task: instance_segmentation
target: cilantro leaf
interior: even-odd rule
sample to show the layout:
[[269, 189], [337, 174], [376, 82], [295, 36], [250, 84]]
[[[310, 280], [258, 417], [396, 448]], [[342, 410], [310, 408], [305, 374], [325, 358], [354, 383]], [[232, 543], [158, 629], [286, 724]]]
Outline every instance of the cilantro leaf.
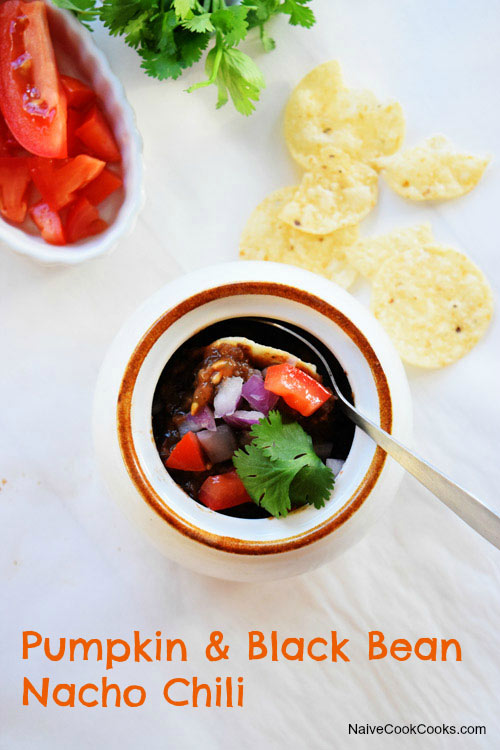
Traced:
[[200, 33], [207, 32], [211, 32], [215, 30], [215, 28], [212, 22], [210, 13], [203, 13], [200, 15], [194, 15], [190, 18], [188, 18], [182, 22], [183, 27], [191, 31]]
[[94, 4], [93, 0], [58, 0], [57, 5], [62, 8], [72, 11], [76, 13], [90, 13], [94, 15], [98, 12], [94, 7], [93, 8]]
[[294, 479], [290, 487], [290, 497], [293, 505], [312, 504], [318, 509], [324, 507], [325, 503], [329, 498], [334, 485], [334, 476], [331, 470], [319, 460], [312, 465], [305, 465], [298, 473]]
[[100, 18], [111, 34], [115, 36], [124, 34], [127, 24], [144, 11], [148, 9], [140, 0], [124, 0], [118, 4], [113, 0], [103, 0], [102, 6], [98, 10]]
[[169, 78], [176, 79], [182, 74], [183, 67], [179, 62], [174, 55], [169, 55], [165, 53], [157, 53], [146, 50], [141, 50], [140, 53], [143, 59], [141, 66], [149, 76], [155, 77], [161, 80]]
[[263, 23], [269, 20], [272, 15], [278, 12], [278, 8], [280, 4], [280, 0], [242, 0], [241, 5], [249, 8], [249, 14], [248, 19], [251, 26], [261, 25]]
[[253, 101], [258, 101], [261, 89], [265, 87], [265, 81], [259, 69], [250, 57], [239, 50], [232, 48], [225, 48], [222, 55], [221, 68], [223, 79], [235, 107], [241, 114], [250, 115], [255, 109]]
[[191, 10], [196, 4], [196, 0], [173, 0], [173, 7], [175, 11], [177, 16], [182, 20], [186, 19], [186, 17], [190, 14]]
[[233, 462], [238, 474], [254, 502], [264, 508], [275, 517], [286, 516], [291, 508], [291, 502], [289, 492], [290, 486], [299, 468], [289, 464], [288, 462], [272, 461], [255, 446], [251, 444], [245, 448], [236, 451], [233, 457]]
[[230, 47], [236, 46], [247, 36], [248, 26], [246, 19], [248, 8], [241, 6], [231, 6], [216, 11], [211, 14], [211, 19], [213, 24], [222, 34], [226, 45]]
[[62, 8], [63, 8], [72, 12], [87, 29], [91, 30], [93, 29], [88, 24], [97, 18], [99, 14], [98, 10], [95, 6], [94, 0], [55, 0], [55, 4]]
[[178, 51], [178, 55], [181, 61], [182, 67], [185, 68], [192, 66], [194, 63], [199, 61], [210, 40], [210, 33], [198, 34], [193, 34], [181, 28], [175, 31], [175, 40]]
[[271, 411], [266, 419], [253, 426], [250, 433], [253, 438], [253, 442], [271, 459], [281, 459], [289, 461], [300, 461], [302, 464], [308, 460], [316, 459], [311, 436], [296, 422], [284, 424], [280, 411]]
[[141, 43], [144, 36], [145, 28], [151, 14], [150, 11], [145, 11], [134, 18], [130, 19], [124, 28], [123, 34], [128, 45], [136, 49]]
[[252, 113], [265, 85], [262, 74], [253, 60], [237, 48], [252, 29], [257, 29], [265, 52], [273, 50], [276, 44], [267, 31], [266, 24], [278, 14], [288, 14], [290, 24], [310, 27], [315, 22], [314, 15], [309, 6], [310, 0], [243, 0], [238, 5], [229, 4], [227, 0], [53, 0], [55, 4], [74, 13], [85, 26], [99, 19], [112, 36], [123, 36], [125, 42], [137, 51], [142, 59], [141, 65], [147, 74], [159, 79], [178, 78], [184, 70], [200, 60], [211, 39], [214, 39], [214, 45], [207, 55], [206, 66], [208, 79], [189, 88], [189, 92], [208, 85], [216, 85], [218, 90], [217, 108], [223, 106], [230, 98], [238, 111], [245, 115]]
[[174, 30], [178, 23], [175, 11], [171, 10], [161, 16], [158, 16], [156, 20], [157, 22], [154, 27], [154, 30], [158, 39], [158, 51], [169, 55], [173, 55], [177, 52]]
[[281, 415], [278, 411], [271, 411], [268, 416], [252, 427], [250, 434], [253, 439], [249, 445], [235, 452], [233, 462], [236, 470], [252, 499], [275, 516], [286, 516], [291, 507], [306, 504], [312, 504], [317, 508], [323, 507], [329, 497], [334, 484], [334, 474], [320, 459], [314, 451], [311, 437], [297, 422], [284, 424]]
[[305, 5], [311, 0], [285, 0], [279, 11], [290, 16], [289, 24], [293, 25], [300, 25], [309, 29], [315, 23], [315, 19], [313, 11]]
[[224, 82], [223, 76], [220, 70], [220, 59], [221, 55], [217, 46], [215, 46], [208, 53], [206, 61], [206, 71], [209, 81], [215, 80], [218, 91], [218, 97], [216, 107], [218, 109], [228, 102], [228, 95], [227, 88]]

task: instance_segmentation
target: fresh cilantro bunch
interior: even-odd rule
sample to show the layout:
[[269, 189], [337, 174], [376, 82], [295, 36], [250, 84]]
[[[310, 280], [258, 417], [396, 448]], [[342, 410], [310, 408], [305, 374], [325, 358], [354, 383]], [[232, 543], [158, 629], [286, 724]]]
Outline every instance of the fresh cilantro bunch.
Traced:
[[169, 78], [177, 79], [184, 70], [200, 60], [205, 50], [210, 46], [205, 65], [207, 79], [191, 87], [188, 91], [214, 84], [218, 90], [217, 108], [223, 106], [230, 97], [237, 110], [246, 116], [251, 113], [265, 83], [261, 72], [251, 57], [236, 48], [252, 28], [258, 29], [264, 50], [269, 51], [276, 47], [266, 28], [268, 21], [278, 14], [288, 15], [290, 24], [311, 27], [316, 21], [309, 4], [312, 0], [241, 0], [240, 4], [225, 0], [53, 0], [57, 6], [73, 11], [85, 25], [99, 18], [112, 35], [124, 37], [127, 44], [136, 49], [142, 60], [142, 66], [146, 73], [161, 80]]
[[334, 485], [334, 475], [315, 453], [311, 436], [297, 423], [284, 424], [281, 415], [278, 411], [271, 411], [267, 418], [252, 426], [250, 433], [253, 440], [248, 446], [235, 452], [233, 459], [233, 463], [239, 476], [253, 500], [274, 516], [286, 516], [292, 507], [309, 503], [319, 508], [324, 506]]

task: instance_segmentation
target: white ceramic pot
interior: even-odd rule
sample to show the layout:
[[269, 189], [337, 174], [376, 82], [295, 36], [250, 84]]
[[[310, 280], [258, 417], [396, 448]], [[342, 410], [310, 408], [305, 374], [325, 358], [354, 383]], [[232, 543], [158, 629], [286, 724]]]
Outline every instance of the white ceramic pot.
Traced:
[[162, 370], [174, 351], [196, 332], [217, 321], [248, 315], [262, 315], [291, 322], [310, 332], [331, 349], [347, 373], [358, 408], [400, 439], [408, 442], [411, 430], [411, 401], [406, 377], [397, 353], [376, 320], [350, 294], [325, 279], [294, 267], [264, 262], [235, 262], [202, 269], [177, 279], [149, 298], [124, 326], [109, 350], [98, 380], [94, 408], [94, 434], [99, 467], [112, 494], [131, 519], [142, 528], [168, 557], [200, 573], [228, 579], [250, 581], [293, 576], [323, 564], [359, 540], [397, 491], [403, 470], [389, 459], [359, 428], [330, 500], [319, 510], [310, 505], [295, 511], [285, 518], [243, 519], [221, 515], [195, 502], [175, 483], [160, 460], [152, 434], [151, 408], [154, 391]]
[[113, 248], [122, 237], [132, 230], [143, 201], [142, 173], [142, 141], [137, 129], [133, 112], [127, 100], [121, 83], [111, 69], [104, 55], [94, 44], [91, 32], [84, 28], [69, 11], [61, 10], [47, 3], [48, 16], [52, 38], [61, 71], [70, 75], [84, 76], [96, 93], [111, 125], [122, 156], [124, 197], [119, 207], [112, 202], [117, 200], [112, 197], [106, 201], [108, 210], [103, 217], [111, 222], [109, 228], [103, 233], [67, 246], [56, 247], [47, 243], [38, 235], [32, 235], [0, 218], [0, 242], [4, 243], [12, 250], [46, 264], [74, 265], [101, 255]]

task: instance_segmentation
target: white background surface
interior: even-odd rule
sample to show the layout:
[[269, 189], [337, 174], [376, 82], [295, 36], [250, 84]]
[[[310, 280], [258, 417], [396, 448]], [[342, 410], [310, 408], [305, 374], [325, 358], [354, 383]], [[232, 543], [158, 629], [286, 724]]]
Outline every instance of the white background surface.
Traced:
[[[269, 84], [255, 115], [246, 120], [228, 107], [216, 113], [213, 90], [187, 96], [183, 88], [203, 76], [200, 68], [175, 83], [159, 83], [142, 75], [135, 53], [100, 31], [96, 37], [125, 86], [144, 138], [147, 202], [134, 232], [109, 257], [72, 269], [42, 268], [2, 248], [0, 278], [2, 383], [0, 524], [2, 543], [0, 747], [4, 750], [111, 748], [306, 748], [499, 748], [499, 554], [407, 477], [392, 508], [364, 540], [338, 560], [309, 575], [279, 583], [240, 585], [199, 577], [168, 562], [126, 521], [108, 498], [94, 468], [90, 432], [91, 399], [100, 362], [118, 327], [143, 299], [179, 273], [217, 261], [234, 259], [240, 230], [251, 209], [268, 191], [297, 179], [280, 133], [283, 107], [292, 86], [316, 63], [338, 56], [348, 83], [400, 98], [407, 116], [407, 144], [441, 131], [466, 148], [497, 155], [478, 189], [462, 199], [435, 207], [408, 205], [382, 187], [380, 204], [362, 229], [367, 232], [429, 219], [439, 240], [467, 249], [499, 291], [498, 216], [500, 201], [500, 107], [498, 98], [500, 5], [493, 0], [314, 0], [318, 23], [312, 31], [293, 30], [280, 20], [273, 26], [278, 49], [259, 58]], [[498, 509], [499, 340], [497, 319], [483, 342], [461, 362], [439, 372], [408, 370], [415, 407], [415, 448]], [[130, 637], [132, 629], [186, 639], [189, 663], [119, 664], [107, 677], [120, 684], [143, 683], [148, 701], [141, 709], [21, 708], [22, 677], [68, 682], [98, 681], [105, 671], [99, 663], [49, 662], [40, 655], [21, 661], [21, 630], [34, 628], [45, 636]], [[249, 629], [278, 630], [281, 636], [321, 636], [333, 629], [349, 639], [350, 663], [247, 662], [246, 635]], [[245, 709], [173, 708], [162, 700], [162, 685], [173, 675], [212, 679], [218, 674], [245, 677]], [[389, 638], [457, 637], [463, 646], [462, 663], [367, 661], [367, 631], [381, 628]], [[486, 738], [348, 737], [347, 722], [487, 724]], [[231, 661], [211, 667], [203, 655], [210, 630], [223, 629]], [[361, 284], [353, 292], [364, 296]]]

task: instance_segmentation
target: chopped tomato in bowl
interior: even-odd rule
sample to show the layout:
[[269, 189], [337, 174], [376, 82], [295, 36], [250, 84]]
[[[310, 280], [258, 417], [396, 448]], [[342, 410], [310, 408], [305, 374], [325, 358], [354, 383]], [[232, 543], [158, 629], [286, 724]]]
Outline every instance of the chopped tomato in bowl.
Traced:
[[142, 202], [140, 141], [130, 108], [124, 97], [123, 90], [87, 33], [70, 13], [52, 7], [41, 0], [6, 0], [0, 7], [0, 214], [0, 239], [21, 253], [49, 262], [75, 263], [100, 254], [111, 247], [131, 225]]

